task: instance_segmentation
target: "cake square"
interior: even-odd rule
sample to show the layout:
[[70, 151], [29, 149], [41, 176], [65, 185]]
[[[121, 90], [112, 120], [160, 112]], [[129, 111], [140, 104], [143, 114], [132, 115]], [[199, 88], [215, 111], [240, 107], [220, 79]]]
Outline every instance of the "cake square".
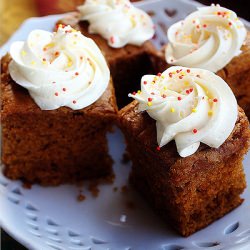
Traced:
[[156, 73], [152, 64], [154, 56], [157, 52], [153, 44], [149, 41], [144, 42], [141, 46], [137, 46], [129, 44], [121, 48], [113, 48], [109, 46], [107, 41], [101, 36], [97, 34], [90, 34], [88, 31], [89, 23], [86, 21], [80, 21], [80, 12], [72, 12], [74, 13], [69, 13], [66, 17], [58, 21], [57, 26], [60, 24], [72, 26], [75, 29], [81, 31], [82, 34], [94, 40], [102, 52], [109, 65], [114, 84], [116, 94], [117, 104], [120, 109], [130, 102], [128, 96], [127, 98], [127, 93], [132, 92], [139, 87], [138, 83], [142, 75], [150, 73]]
[[105, 176], [112, 173], [112, 160], [108, 153], [108, 149], [106, 133], [111, 130], [113, 124], [116, 119], [117, 109], [112, 82], [111, 80], [103, 95], [95, 102], [89, 106], [79, 110], [75, 110], [65, 107], [53, 110], [41, 110], [31, 97], [26, 89], [16, 84], [12, 79], [8, 70], [8, 66], [11, 59], [9, 55], [7, 55], [1, 59], [1, 84], [2, 102], [1, 113], [2, 135], [2, 162], [4, 165], [4, 172], [6, 176], [12, 179], [20, 179], [33, 183], [38, 183], [42, 185], [56, 185], [74, 182], [84, 179]]
[[196, 153], [190, 156], [183, 158], [179, 156], [173, 141], [161, 148], [157, 147], [155, 121], [145, 112], [138, 112], [138, 102], [134, 101], [119, 111], [119, 120], [121, 128], [124, 132], [127, 144], [127, 149], [130, 155], [132, 162], [132, 171], [130, 177], [130, 181], [135, 187], [149, 202], [156, 212], [159, 214], [179, 232], [182, 236], [188, 236], [200, 229], [205, 227], [241, 204], [243, 200], [240, 195], [246, 187], [246, 183], [242, 163], [243, 155], [247, 152], [249, 144], [249, 124], [243, 110], [239, 108], [237, 122], [230, 136], [218, 149], [209, 147], [203, 144], [201, 145]]

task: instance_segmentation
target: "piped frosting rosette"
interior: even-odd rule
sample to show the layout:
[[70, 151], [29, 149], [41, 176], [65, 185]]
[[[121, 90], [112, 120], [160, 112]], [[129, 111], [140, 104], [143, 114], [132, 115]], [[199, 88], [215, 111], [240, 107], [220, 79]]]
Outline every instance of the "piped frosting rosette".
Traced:
[[53, 33], [41, 30], [35, 30], [30, 33], [26, 41], [15, 42], [11, 45], [10, 52], [12, 60], [9, 66], [10, 74], [14, 81], [28, 90], [31, 96], [40, 108], [44, 110], [51, 110], [56, 109], [62, 106], [67, 106], [74, 110], [81, 109], [95, 102], [103, 93], [108, 85], [110, 77], [110, 73], [106, 62], [101, 52], [95, 43], [90, 39], [68, 26], [59, 25], [57, 32]]
[[189, 67], [196, 67], [205, 69], [216, 72], [228, 64], [233, 58], [241, 53], [241, 47], [246, 37], [246, 30], [242, 22], [238, 19], [236, 13], [230, 10], [216, 5], [210, 5], [212, 6], [198, 8], [198, 10], [187, 16], [185, 20], [179, 22], [171, 26], [168, 31], [168, 37], [169, 43], [165, 51], [166, 60], [169, 64], [178, 65]]
[[152, 38], [154, 34], [154, 26], [152, 21], [149, 15], [145, 12], [135, 7], [127, 0], [86, 0], [84, 4], [78, 7], [81, 15], [81, 20], [89, 21], [89, 33], [96, 33], [100, 35], [108, 41], [109, 46], [116, 48], [120, 48], [128, 44], [140, 46], [146, 41]]
[[129, 94], [129, 96], [135, 98], [139, 103], [139, 111], [146, 111], [152, 118], [156, 120], [157, 136], [157, 141], [160, 147], [164, 146], [171, 141], [175, 140], [178, 152], [183, 158], [196, 152], [201, 142], [211, 147], [216, 148], [220, 147], [229, 136], [233, 129], [238, 115], [236, 99], [225, 81], [211, 72], [206, 70], [194, 68], [190, 69], [183, 67], [173, 66], [157, 76], [153, 75], [146, 75], [142, 77], [141, 84], [141, 90], [136, 93]]

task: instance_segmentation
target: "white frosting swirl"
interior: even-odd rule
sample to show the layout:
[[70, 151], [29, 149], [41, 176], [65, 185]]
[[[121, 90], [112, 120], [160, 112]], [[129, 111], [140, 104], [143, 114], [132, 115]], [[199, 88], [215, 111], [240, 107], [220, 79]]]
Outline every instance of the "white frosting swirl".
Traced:
[[151, 39], [154, 34], [154, 26], [152, 21], [149, 15], [143, 11], [139, 9], [134, 7], [128, 0], [86, 0], [84, 4], [78, 7], [81, 14], [81, 20], [85, 20], [89, 22], [89, 27], [88, 29], [89, 33], [96, 33], [100, 35], [108, 41], [109, 46], [116, 48], [120, 48], [128, 44], [140, 46], [147, 40]]
[[23, 42], [15, 42], [11, 45], [10, 52], [12, 60], [9, 66], [10, 74], [14, 81], [28, 90], [31, 96], [40, 108], [44, 110], [51, 110], [56, 109], [62, 106], [67, 106], [74, 110], [81, 109], [95, 102], [103, 93], [108, 85], [110, 77], [110, 73], [106, 62], [101, 52], [95, 43], [91, 39], [84, 37], [81, 33], [76, 31], [69, 26], [65, 27], [61, 25], [55, 33], [39, 30], [32, 31], [29, 35], [27, 41]]
[[236, 100], [231, 90], [225, 81], [213, 73], [206, 70], [193, 68], [191, 69], [175, 66], [168, 69], [160, 75], [144, 75], [141, 81], [141, 91], [128, 95], [139, 101], [139, 111], [146, 110], [150, 117], [156, 120], [157, 136], [157, 141], [160, 147], [164, 146], [169, 142], [174, 139], [176, 143], [178, 153], [183, 157], [188, 156], [196, 152], [201, 142], [213, 148], [218, 148], [227, 139], [234, 128], [238, 113]]
[[243, 23], [239, 20], [234, 12], [228, 9], [221, 7], [218, 5], [212, 5], [209, 7], [201, 7], [195, 12], [186, 17], [186, 19], [171, 26], [168, 31], [168, 36], [169, 44], [166, 48], [165, 54], [166, 60], [169, 64], [201, 68], [216, 72], [228, 64], [233, 58], [241, 53], [240, 49], [246, 37], [247, 33]]

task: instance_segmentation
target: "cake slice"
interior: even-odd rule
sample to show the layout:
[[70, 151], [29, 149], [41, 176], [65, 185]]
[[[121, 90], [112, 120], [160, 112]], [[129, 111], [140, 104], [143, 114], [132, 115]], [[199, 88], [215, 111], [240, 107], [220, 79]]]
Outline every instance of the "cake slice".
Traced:
[[242, 164], [243, 156], [248, 151], [250, 134], [248, 120], [242, 109], [238, 107], [230, 90], [222, 79], [210, 72], [202, 70], [179, 67], [171, 67], [162, 74], [155, 76], [143, 76], [141, 83], [141, 91], [130, 95], [137, 99], [119, 111], [119, 122], [126, 139], [128, 152], [132, 161], [132, 171], [130, 177], [131, 182], [141, 194], [145, 197], [156, 212], [160, 215], [183, 236], [187, 236], [210, 224], [241, 204], [243, 200], [240, 196], [246, 186], [245, 176]]
[[73, 183], [80, 180], [105, 176], [112, 174], [112, 160], [108, 153], [106, 133], [111, 130], [117, 114], [117, 109], [112, 81], [105, 60], [97, 47], [92, 40], [85, 38], [78, 32], [66, 26], [53, 35], [49, 32], [41, 31], [33, 31], [29, 36], [27, 42], [19, 42], [12, 44], [11, 55], [7, 55], [1, 59], [1, 83], [2, 103], [1, 114], [2, 136], [2, 162], [4, 166], [4, 174], [11, 179], [20, 179], [32, 183], [38, 183], [42, 185], [57, 185], [65, 183]]

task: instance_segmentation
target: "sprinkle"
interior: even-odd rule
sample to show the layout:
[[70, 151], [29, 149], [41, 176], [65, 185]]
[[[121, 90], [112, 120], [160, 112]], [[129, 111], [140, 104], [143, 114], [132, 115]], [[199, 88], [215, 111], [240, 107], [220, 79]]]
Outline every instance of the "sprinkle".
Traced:
[[169, 76], [171, 79], [172, 77], [172, 73], [170, 71]]
[[132, 94], [132, 95], [136, 95], [136, 94], [135, 90]]
[[185, 82], [184, 83], [185, 86], [189, 86], [189, 82], [187, 81]]
[[110, 41], [113, 45], [114, 41], [114, 37], [112, 35], [110, 38]]
[[46, 58], [41, 59], [45, 62], [46, 60]]
[[80, 60], [83, 60], [83, 56], [80, 56]]
[[58, 92], [55, 92], [55, 96], [58, 96]]
[[197, 109], [193, 108], [192, 111], [194, 113], [198, 112], [197, 111]]
[[60, 54], [60, 52], [56, 51], [55, 54], [55, 56], [59, 56]]
[[221, 12], [217, 12], [217, 15], [221, 15]]
[[175, 112], [175, 110], [172, 106], [172, 108], [170, 108], [170, 112], [173, 113]]
[[155, 93], [153, 92], [149, 93], [152, 95], [155, 95]]
[[148, 102], [147, 104], [149, 107], [152, 106], [152, 102]]
[[75, 72], [75, 75], [78, 76], [80, 74], [77, 72]]
[[218, 102], [217, 98], [215, 98], [214, 97], [213, 102]]
[[21, 52], [22, 56], [26, 56], [27, 52], [23, 50]]
[[229, 22], [228, 25], [231, 26], [232, 26], [232, 22]]
[[197, 25], [196, 28], [199, 29], [200, 27], [200, 25]]
[[190, 69], [187, 69], [187, 73], [190, 73]]
[[148, 98], [148, 102], [151, 102], [153, 99], [154, 98]]
[[183, 99], [180, 97], [177, 98], [179, 102], [180, 101]]
[[146, 85], [147, 83], [147, 81], [144, 81], [143, 84]]
[[183, 75], [182, 75], [178, 77], [180, 78], [178, 79], [183, 79]]
[[193, 92], [193, 88], [190, 88], [189, 91], [192, 92]]
[[36, 62], [35, 61], [31, 61], [32, 66], [33, 65], [36, 65]]
[[159, 73], [156, 75], [160, 77], [160, 76], [163, 74]]
[[73, 100], [73, 104], [76, 104], [76, 100]]
[[55, 84], [57, 82], [54, 81], [51, 83]]
[[207, 26], [207, 24], [203, 24], [203, 27], [206, 28]]
[[186, 94], [189, 94], [191, 92], [188, 90], [186, 90]]
[[167, 90], [167, 87], [165, 86], [162, 88], [165, 90]]
[[158, 151], [162, 150], [161, 149], [160, 146], [157, 146], [156, 149]]
[[67, 66], [70, 67], [71, 67], [73, 63], [72, 62], [71, 60], [70, 62], [68, 62]]
[[64, 91], [66, 91], [66, 88], [61, 89]]
[[141, 90], [138, 90], [137, 93], [140, 94], [141, 94]]
[[163, 93], [162, 98], [166, 98], [166, 95], [164, 94]]
[[198, 132], [197, 129], [193, 129], [193, 133], [196, 134]]
[[211, 111], [208, 111], [208, 116], [212, 116], [213, 115], [213, 111], [209, 110]]

